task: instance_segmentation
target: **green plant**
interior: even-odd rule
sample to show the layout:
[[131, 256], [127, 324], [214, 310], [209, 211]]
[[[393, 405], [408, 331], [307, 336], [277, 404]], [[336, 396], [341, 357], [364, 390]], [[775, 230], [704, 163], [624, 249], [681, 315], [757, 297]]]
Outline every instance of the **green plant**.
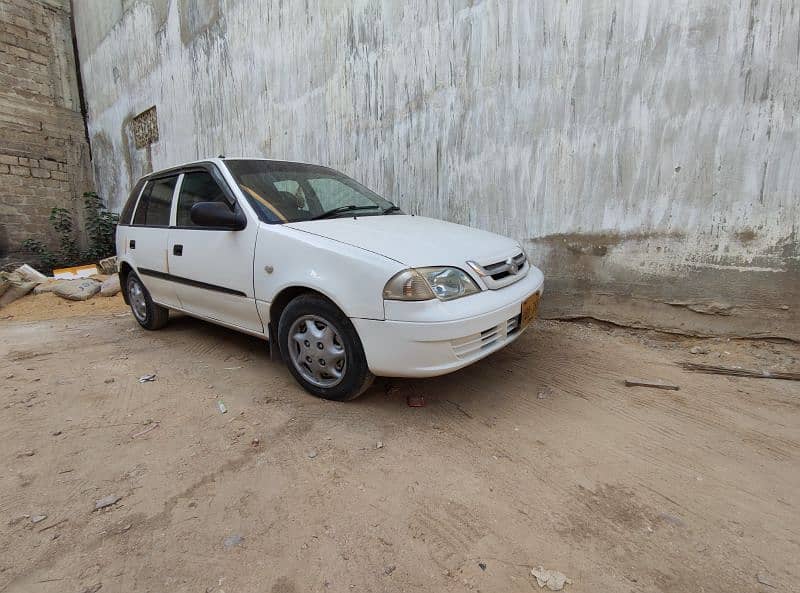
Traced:
[[88, 239], [88, 249], [84, 254], [85, 259], [99, 260], [114, 255], [116, 250], [115, 243], [115, 230], [119, 220], [119, 215], [107, 210], [100, 197], [94, 192], [85, 192], [84, 197], [86, 216], [86, 231]]
[[105, 258], [115, 254], [115, 231], [119, 216], [107, 210], [100, 197], [94, 192], [83, 193], [86, 218], [86, 230], [88, 245], [86, 250], [80, 249], [71, 213], [67, 208], [53, 207], [50, 213], [49, 221], [58, 239], [58, 248], [54, 250], [40, 240], [30, 239], [24, 241], [23, 246], [30, 251], [38, 258], [40, 266], [48, 272], [55, 268], [72, 266]]

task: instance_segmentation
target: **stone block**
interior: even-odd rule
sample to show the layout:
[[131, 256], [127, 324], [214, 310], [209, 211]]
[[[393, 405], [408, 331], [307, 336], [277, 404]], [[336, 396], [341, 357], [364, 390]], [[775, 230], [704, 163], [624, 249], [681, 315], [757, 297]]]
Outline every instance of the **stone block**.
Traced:
[[12, 165], [10, 168], [10, 173], [13, 175], [17, 175], [23, 177], [28, 177], [32, 174], [29, 168], [24, 166], [16, 166]]

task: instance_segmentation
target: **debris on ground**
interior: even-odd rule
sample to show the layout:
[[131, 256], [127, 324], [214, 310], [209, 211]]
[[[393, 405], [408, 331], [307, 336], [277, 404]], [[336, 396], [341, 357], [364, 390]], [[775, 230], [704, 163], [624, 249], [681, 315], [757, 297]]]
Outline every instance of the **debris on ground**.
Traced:
[[481, 570], [484, 571], [487, 569], [487, 564], [484, 562], [479, 562], [478, 565]]
[[36, 451], [32, 449], [28, 450], [26, 450], [18, 454], [17, 455], [18, 458], [25, 457], [31, 457], [35, 455]]
[[703, 354], [707, 354], [709, 353], [709, 349], [704, 347], [698, 346], [694, 346], [688, 351], [692, 354], [697, 355]]
[[120, 292], [121, 289], [119, 275], [117, 274], [113, 274], [101, 283], [99, 292], [100, 296], [107, 297], [113, 296]]
[[764, 370], [756, 370], [744, 368], [736, 366], [722, 366], [689, 362], [680, 362], [678, 365], [687, 370], [704, 373], [755, 378], [777, 379], [786, 380], [800, 381], [800, 372], [788, 372]]
[[546, 587], [552, 591], [558, 591], [562, 590], [565, 584], [571, 584], [572, 581], [566, 577], [563, 573], [555, 570], [548, 570], [540, 566], [531, 570], [531, 575], [535, 577], [538, 585], [541, 588]]
[[407, 405], [410, 407], [425, 407], [425, 401], [424, 396], [417, 394], [412, 394], [407, 397]]
[[53, 271], [53, 277], [60, 279], [83, 279], [99, 273], [97, 266], [93, 264], [88, 265], [84, 265], [55, 269]]
[[313, 450], [311, 450], [307, 452], [307, 456], [311, 459], [313, 459], [317, 457], [318, 453], [317, 451], [312, 449]]
[[141, 376], [138, 380], [139, 383], [152, 382], [156, 380], [156, 374], [151, 374], [147, 375]]
[[660, 513], [657, 518], [666, 523], [679, 527], [684, 527], [685, 523], [680, 517], [666, 513]]
[[259, 446], [260, 446], [260, 439], [256, 437], [251, 440], [251, 446], [255, 448]]
[[759, 571], [756, 575], [756, 579], [758, 583], [766, 586], [771, 588], [775, 588], [776, 586], [774, 579], [767, 573], [763, 571]]
[[31, 516], [31, 523], [36, 524], [41, 522], [48, 518], [46, 514], [38, 514], [40, 515], [35, 515]]
[[53, 291], [55, 295], [68, 300], [81, 301], [88, 300], [100, 291], [100, 283], [91, 279], [81, 279], [79, 280], [71, 280], [58, 283]]
[[221, 414], [225, 414], [227, 413], [227, 409], [223, 401], [222, 400], [218, 400], [217, 402], [217, 406]]
[[69, 520], [65, 518], [57, 522], [39, 529], [39, 533], [46, 531], [61, 525], [67, 522]]
[[225, 551], [229, 551], [235, 547], [241, 545], [245, 539], [240, 535], [232, 535], [227, 537], [223, 541], [223, 547]]
[[123, 497], [111, 494], [95, 501], [95, 509], [93, 510], [98, 510], [109, 507], [116, 504]]
[[115, 382], [115, 379], [113, 378], [108, 378], [104, 380], [105, 385], [106, 384], [110, 384]]
[[1, 308], [17, 300], [32, 291], [38, 283], [37, 281], [29, 281], [20, 271], [20, 267], [12, 272], [0, 272], [0, 308]]
[[396, 569], [396, 565], [391, 565], [385, 566], [384, 573], [386, 576], [391, 575]]
[[97, 593], [102, 587], [102, 583], [98, 582], [83, 589], [80, 593]]
[[161, 422], [156, 421], [152, 421], [147, 423], [145, 428], [131, 435], [131, 438], [134, 439], [142, 436], [159, 427]]
[[380, 449], [384, 448], [384, 443], [381, 441], [377, 441], [376, 445], [375, 446], [376, 449]]
[[99, 260], [98, 265], [99, 270], [100, 268], [101, 273], [109, 275], [116, 274], [118, 271], [118, 262], [116, 256], [113, 256]]
[[26, 281], [40, 283], [45, 281], [49, 278], [43, 274], [29, 265], [24, 263], [13, 271], [23, 277]]
[[34, 288], [33, 293], [34, 295], [38, 295], [46, 293], [53, 292], [58, 285], [64, 282], [68, 282], [65, 280], [60, 280], [52, 278], [49, 278], [44, 281], [40, 283]]
[[667, 390], [680, 390], [678, 385], [666, 383], [658, 380], [630, 379], [625, 379], [624, 383], [627, 387], [638, 386], [658, 389]]

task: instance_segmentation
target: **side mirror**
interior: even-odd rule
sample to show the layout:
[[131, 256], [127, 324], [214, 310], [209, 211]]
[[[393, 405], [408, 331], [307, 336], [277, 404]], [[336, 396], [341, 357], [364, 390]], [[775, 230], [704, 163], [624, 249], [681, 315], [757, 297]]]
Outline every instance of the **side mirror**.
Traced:
[[198, 202], [191, 207], [190, 214], [191, 221], [198, 226], [238, 231], [246, 228], [246, 219], [244, 215], [241, 211], [231, 211], [224, 203], [218, 202]]

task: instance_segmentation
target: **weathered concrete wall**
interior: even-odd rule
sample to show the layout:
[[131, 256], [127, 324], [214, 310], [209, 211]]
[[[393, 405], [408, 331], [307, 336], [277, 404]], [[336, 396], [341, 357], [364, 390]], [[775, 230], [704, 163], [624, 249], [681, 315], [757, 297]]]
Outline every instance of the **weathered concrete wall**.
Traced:
[[[496, 231], [518, 238], [549, 277], [546, 315], [584, 315], [682, 330], [800, 337], [800, 250], [798, 243], [800, 176], [800, 8], [794, 0], [680, 1], [641, 0], [584, 2], [512, 0], [309, 0], [302, 2], [247, 0], [75, 0], [75, 15], [98, 187], [119, 208], [133, 178], [150, 169], [211, 155], [257, 155], [326, 163], [360, 179], [408, 210]], [[158, 108], [160, 141], [141, 151], [133, 147], [130, 118], [154, 105]]]
[[55, 206], [73, 209], [78, 225], [82, 208], [79, 197], [92, 186], [89, 151], [80, 104], [70, 21], [70, 4], [68, 0], [0, 0], [0, 263], [28, 259], [21, 242], [30, 237], [47, 242], [54, 239], [48, 219], [51, 208]]

